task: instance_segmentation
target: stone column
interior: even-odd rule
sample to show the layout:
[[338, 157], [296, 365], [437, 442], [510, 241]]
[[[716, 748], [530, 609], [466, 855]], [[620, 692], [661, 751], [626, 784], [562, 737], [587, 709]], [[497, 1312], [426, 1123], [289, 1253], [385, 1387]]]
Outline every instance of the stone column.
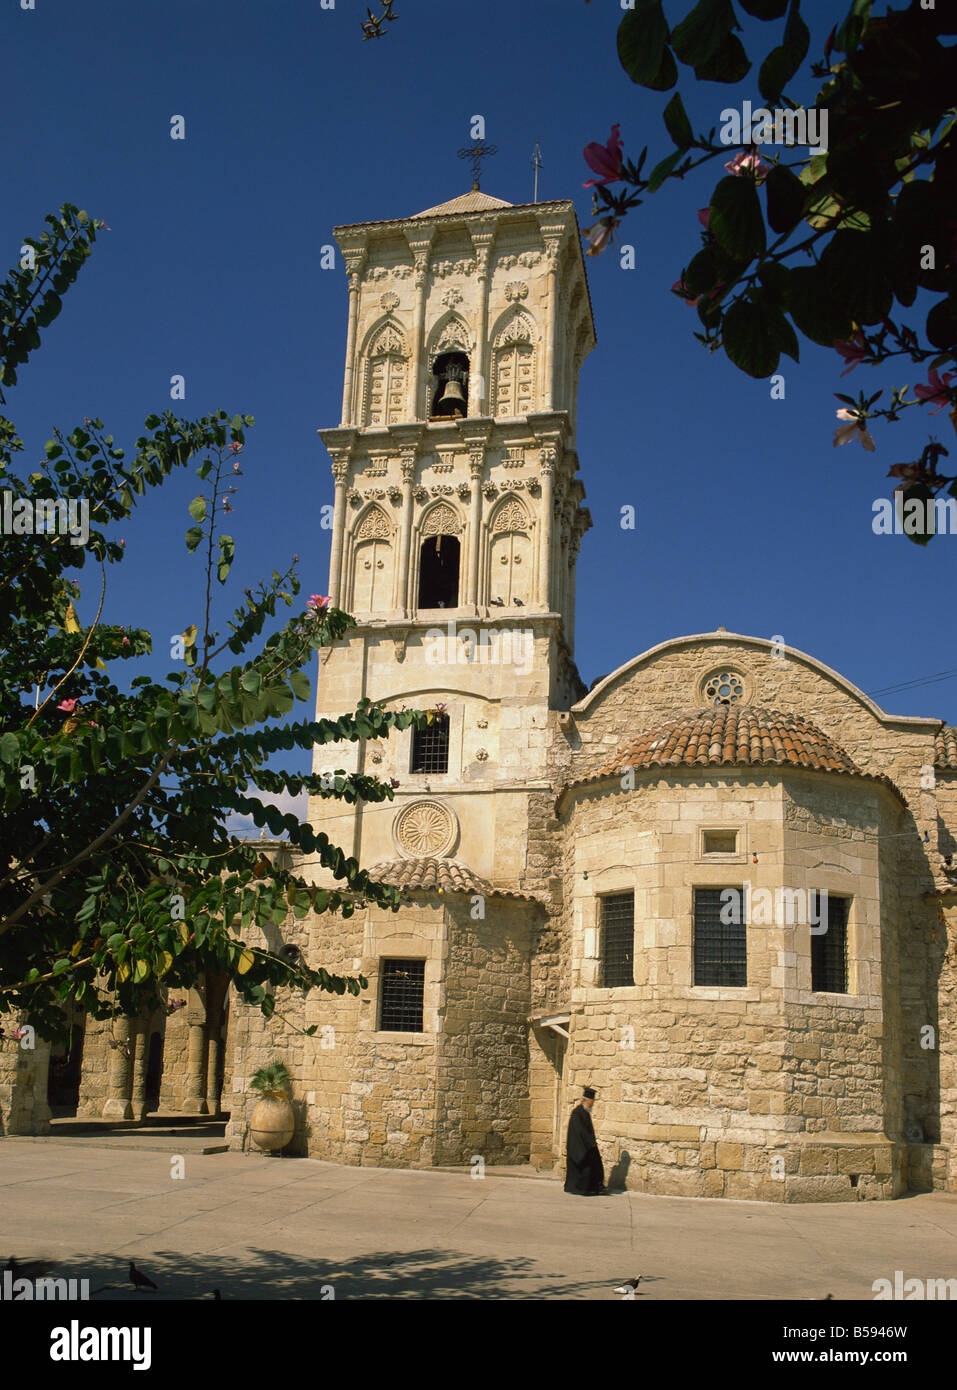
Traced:
[[104, 1105], [102, 1114], [104, 1118], [133, 1119], [132, 1098], [133, 1076], [133, 1054], [135, 1046], [135, 1035], [130, 1018], [120, 1017], [113, 1020], [112, 1039], [117, 1044], [111, 1053], [109, 1069], [109, 1095]]
[[228, 981], [227, 976], [207, 976], [206, 1000], [207, 1016], [206, 1097], [208, 1112], [211, 1116], [219, 1115], [221, 1108], [221, 1098], [219, 1074], [219, 1063], [223, 1044], [222, 1031], [224, 1004]]
[[413, 491], [415, 471], [416, 449], [403, 449], [401, 453], [402, 497], [402, 506], [399, 543], [399, 569], [397, 605], [403, 617], [412, 616], [415, 605], [409, 593], [410, 558], [412, 538]]
[[486, 414], [489, 395], [487, 378], [488, 368], [488, 323], [489, 267], [494, 231], [477, 231], [470, 228], [477, 264], [476, 276], [479, 292], [475, 323], [476, 344], [475, 355], [469, 380], [469, 397], [467, 412], [469, 416], [480, 416]]
[[554, 384], [557, 352], [558, 314], [558, 267], [563, 229], [557, 233], [543, 228], [547, 266], [547, 299], [543, 329], [544, 349], [544, 369], [542, 410], [548, 412], [554, 410]]
[[553, 505], [555, 460], [556, 452], [554, 446], [542, 446], [540, 456], [541, 490], [539, 547], [538, 603], [547, 611], [551, 611], [550, 593], [551, 565], [551, 539], [553, 527]]
[[365, 249], [345, 255], [349, 287], [349, 312], [343, 389], [342, 426], [353, 424], [354, 406], [354, 365], [357, 329], [360, 278], [366, 259]]
[[349, 453], [337, 451], [333, 456], [332, 468], [335, 488], [335, 498], [330, 563], [329, 586], [331, 606], [337, 606], [343, 601], [342, 586], [342, 556], [346, 509], [346, 487], [349, 470]]
[[[416, 292], [413, 322], [411, 350], [412, 356], [409, 387], [411, 396], [408, 418], [414, 420], [419, 418], [419, 405], [424, 367], [424, 326], [431, 241], [435, 230], [430, 226], [423, 229], [420, 235], [406, 237], [414, 259], [414, 281]], [[427, 403], [423, 411], [423, 419], [428, 417]]]
[[142, 1121], [146, 1114], [146, 1090], [149, 1053], [149, 1018], [139, 1018], [131, 1021], [130, 1036], [133, 1051], [132, 1066], [133, 1075], [131, 1096], [132, 1118], [137, 1121]]
[[484, 471], [484, 448], [478, 447], [469, 450], [469, 462], [471, 486], [470, 513], [470, 542], [468, 584], [466, 603], [478, 616], [479, 610], [479, 568], [481, 548], [482, 487]]
[[208, 1114], [206, 1099], [206, 1014], [205, 1001], [196, 989], [190, 989], [187, 1010], [187, 1020], [189, 1027], [187, 1071], [184, 1106], [184, 1112], [188, 1114]]

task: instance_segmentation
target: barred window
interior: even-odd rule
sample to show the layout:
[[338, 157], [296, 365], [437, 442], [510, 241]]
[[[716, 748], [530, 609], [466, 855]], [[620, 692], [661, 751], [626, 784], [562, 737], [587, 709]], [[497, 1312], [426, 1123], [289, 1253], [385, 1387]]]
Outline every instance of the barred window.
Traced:
[[601, 939], [602, 983], [605, 988], [633, 985], [634, 929], [634, 892], [626, 892], [601, 897]]
[[742, 987], [747, 984], [746, 915], [743, 888], [694, 888], [694, 985], [699, 986], [721, 986]]
[[449, 756], [449, 717], [445, 713], [436, 716], [432, 723], [424, 728], [414, 728], [412, 736], [412, 751], [410, 772], [415, 773], [447, 773]]
[[380, 961], [380, 1031], [423, 1032], [424, 973], [425, 959], [409, 959], [403, 960], [389, 959]]
[[[811, 991], [848, 993], [847, 962], [847, 929], [849, 898], [826, 896], [826, 911], [821, 912], [821, 896], [816, 892], [808, 896], [812, 898], [811, 969]], [[826, 931], [816, 930], [826, 924]]]

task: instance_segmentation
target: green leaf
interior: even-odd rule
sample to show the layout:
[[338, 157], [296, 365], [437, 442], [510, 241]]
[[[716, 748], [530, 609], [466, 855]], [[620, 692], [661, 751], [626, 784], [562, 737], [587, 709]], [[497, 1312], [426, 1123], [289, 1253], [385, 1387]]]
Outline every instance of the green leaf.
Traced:
[[734, 34], [729, 34], [713, 57], [695, 68], [695, 74], [698, 80], [728, 83], [735, 83], [742, 80], [750, 70], [752, 65], [740, 40]]
[[254, 695], [258, 694], [262, 683], [262, 677], [260, 671], [251, 669], [244, 672], [241, 678], [241, 685], [243, 689]]
[[684, 151], [679, 149], [673, 152], [655, 166], [650, 176], [648, 187], [648, 192], [655, 192], [685, 156]]
[[801, 221], [807, 190], [804, 184], [785, 165], [773, 165], [765, 180], [769, 226], [777, 233], [788, 233]]
[[635, 8], [627, 12], [619, 25], [617, 37], [618, 56], [622, 66], [633, 82], [647, 86], [654, 80], [660, 71], [668, 40], [669, 30], [662, 9], [661, 0], [636, 0]]
[[709, 229], [723, 249], [739, 261], [746, 263], [756, 256], [762, 255], [766, 247], [765, 227], [755, 184], [750, 178], [728, 175], [719, 182], [712, 195]]
[[652, 91], [667, 91], [675, 85], [678, 75], [677, 65], [670, 48], [665, 48], [659, 69], [654, 78], [643, 84]]
[[887, 257], [876, 232], [837, 231], [821, 254], [819, 265], [828, 296], [843, 308], [856, 323], [865, 325], [878, 322], [889, 314], [893, 303], [893, 283]]
[[759, 70], [758, 85], [764, 99], [770, 104], [777, 102], [786, 86], [794, 77], [807, 55], [811, 35], [799, 12], [799, 0], [791, 0], [791, 6], [784, 32], [783, 43], [769, 54]]
[[187, 548], [189, 552], [193, 552], [203, 539], [203, 532], [201, 526], [196, 526], [188, 529], [185, 536]]
[[735, 365], [752, 377], [764, 378], [772, 374], [777, 367], [780, 355], [780, 341], [787, 326], [783, 315], [759, 290], [749, 299], [738, 299], [726, 310], [722, 323], [723, 345], [728, 356]]
[[831, 298], [826, 287], [825, 279], [819, 268], [798, 266], [790, 269], [787, 294], [787, 309], [800, 332], [816, 343], [830, 347], [838, 339], [847, 339], [852, 331], [852, 317], [842, 305]]
[[19, 762], [20, 748], [19, 742], [15, 734], [11, 732], [5, 732], [0, 739], [0, 760], [9, 765]]
[[194, 521], [201, 523], [205, 520], [207, 508], [206, 499], [202, 496], [198, 496], [189, 503], [188, 511]]
[[671, 43], [675, 53], [680, 61], [695, 68], [708, 62], [719, 50], [727, 37], [737, 25], [732, 4], [727, 0], [702, 0], [672, 32]]
[[668, 132], [676, 146], [682, 151], [693, 143], [694, 137], [692, 128], [679, 93], [675, 93], [665, 108], [663, 118]]
[[135, 963], [133, 974], [134, 983], [141, 983], [150, 973], [149, 965], [144, 959], [140, 958]]
[[297, 670], [289, 673], [288, 680], [291, 687], [297, 699], [306, 701], [310, 698], [311, 690], [311, 685], [309, 679], [303, 671]]

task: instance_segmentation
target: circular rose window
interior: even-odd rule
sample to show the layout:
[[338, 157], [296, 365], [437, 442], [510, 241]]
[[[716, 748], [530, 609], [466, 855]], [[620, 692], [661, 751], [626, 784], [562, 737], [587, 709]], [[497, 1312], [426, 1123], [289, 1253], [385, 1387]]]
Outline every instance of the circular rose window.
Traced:
[[703, 693], [708, 702], [717, 705], [730, 705], [744, 702], [745, 696], [745, 683], [743, 677], [733, 670], [722, 670], [707, 677], [703, 684]]
[[424, 800], [414, 802], [399, 812], [393, 823], [394, 842], [401, 853], [409, 857], [441, 857], [449, 854], [457, 837], [458, 825], [453, 812], [441, 802]]

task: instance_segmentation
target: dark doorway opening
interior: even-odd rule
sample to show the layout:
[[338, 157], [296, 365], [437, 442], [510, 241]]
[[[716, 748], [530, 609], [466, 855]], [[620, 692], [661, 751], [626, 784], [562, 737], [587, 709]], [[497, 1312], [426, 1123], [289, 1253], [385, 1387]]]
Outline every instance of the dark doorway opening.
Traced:
[[421, 547], [418, 604], [419, 609], [442, 608], [454, 608], [458, 605], [460, 545], [456, 536], [438, 535], [426, 539]]

